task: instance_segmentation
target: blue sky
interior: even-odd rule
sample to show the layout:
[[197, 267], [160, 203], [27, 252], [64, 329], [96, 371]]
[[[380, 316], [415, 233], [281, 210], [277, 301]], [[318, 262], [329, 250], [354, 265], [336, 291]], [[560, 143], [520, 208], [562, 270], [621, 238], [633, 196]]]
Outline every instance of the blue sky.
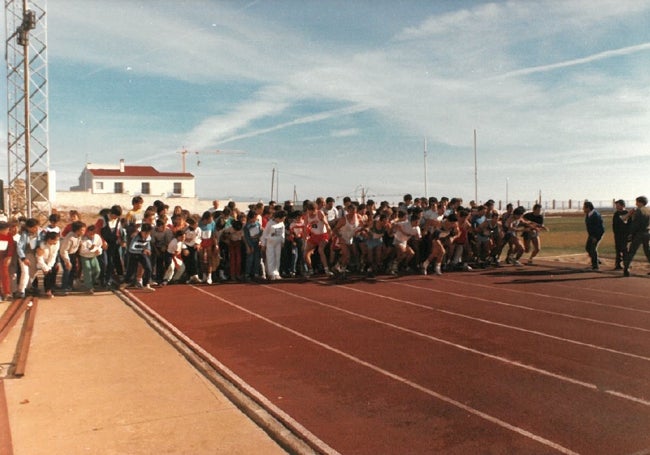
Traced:
[[[270, 198], [272, 168], [279, 171], [279, 199], [291, 198], [295, 187], [299, 199], [328, 196], [360, 195], [361, 187], [376, 199], [394, 200], [404, 192], [425, 196], [423, 146], [427, 137], [427, 195], [474, 198], [474, 160], [473, 131], [477, 131], [478, 199], [505, 199], [507, 182], [510, 200], [532, 201], [541, 190], [543, 200], [631, 198], [648, 192], [650, 158], [650, 3], [642, 1], [529, 1], [495, 2], [394, 0], [342, 1], [56, 0], [47, 3], [48, 26], [50, 161], [57, 174], [57, 189], [66, 189], [76, 184], [84, 162], [150, 164], [163, 171], [181, 171], [181, 149], [199, 153], [187, 156], [187, 170], [197, 176], [197, 193], [204, 198]], [[216, 154], [217, 149], [246, 151], [241, 154]], [[6, 119], [0, 129], [6, 138]]]

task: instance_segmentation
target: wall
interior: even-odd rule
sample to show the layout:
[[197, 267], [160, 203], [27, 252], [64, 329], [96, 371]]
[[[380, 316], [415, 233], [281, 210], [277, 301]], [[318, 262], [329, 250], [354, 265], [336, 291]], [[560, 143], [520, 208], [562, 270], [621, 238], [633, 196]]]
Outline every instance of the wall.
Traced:
[[[125, 209], [129, 209], [131, 206], [132, 195], [122, 194], [91, 194], [90, 192], [74, 191], [56, 191], [56, 200], [52, 202], [52, 207], [56, 209], [60, 212], [64, 212], [73, 209], [77, 210], [82, 213], [97, 213], [103, 208], [108, 208], [115, 204], [120, 205]], [[145, 207], [152, 205], [155, 200], [159, 199], [172, 208], [177, 205], [179, 205], [193, 213], [197, 214], [201, 214], [212, 206], [212, 200], [206, 200], [197, 198], [171, 197], [166, 198], [146, 195], [143, 198]], [[258, 201], [236, 201], [237, 207], [242, 211], [247, 209], [248, 205]], [[229, 200], [220, 200], [220, 208], [224, 207], [228, 204]]]
[[[115, 182], [121, 182], [123, 186], [123, 192], [132, 195], [141, 194], [143, 181], [150, 183], [150, 195], [155, 198], [155, 195], [163, 195], [172, 194], [174, 187], [174, 182], [181, 182], [183, 197], [191, 198], [195, 196], [195, 182], [193, 178], [178, 177], [169, 179], [165, 178], [125, 177], [94, 177], [91, 184], [93, 185], [95, 194], [113, 194]], [[97, 182], [103, 182], [103, 189], [98, 189]]]

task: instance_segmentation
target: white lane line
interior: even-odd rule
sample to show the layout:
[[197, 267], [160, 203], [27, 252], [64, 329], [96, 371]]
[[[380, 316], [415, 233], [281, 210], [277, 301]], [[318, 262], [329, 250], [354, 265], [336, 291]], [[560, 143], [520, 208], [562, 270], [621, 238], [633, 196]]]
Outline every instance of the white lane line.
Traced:
[[[650, 297], [646, 295], [633, 294], [625, 292], [610, 290], [612, 289], [598, 289], [590, 288], [589, 291], [596, 292], [600, 294], [611, 294], [617, 296], [630, 297], [638, 299], [643, 299], [650, 300]], [[575, 287], [564, 284], [554, 282], [550, 282], [547, 284], [559, 287], [569, 288], [575, 290]], [[615, 306], [614, 304], [613, 308], [618, 308], [627, 309], [631, 311], [638, 311], [643, 312], [650, 313], [650, 310], [644, 310], [625, 307]]]
[[[623, 310], [626, 311], [650, 314], [650, 310], [645, 310], [617, 305], [605, 304], [586, 300], [534, 292], [517, 290], [498, 286], [481, 284], [480, 283], [472, 282], [472, 287], [480, 287], [490, 289], [498, 289], [500, 292], [505, 291], [513, 293], [528, 295], [553, 299], [589, 305]], [[598, 290], [598, 292], [609, 292], [617, 295], [641, 298], [646, 298], [643, 296], [620, 293], [615, 293], [610, 291]], [[444, 281], [467, 285], [467, 282], [447, 278], [443, 278]], [[549, 285], [562, 286], [554, 283], [548, 283]]]
[[596, 319], [577, 316], [559, 312], [534, 308], [523, 305], [514, 304], [492, 299], [487, 299], [476, 296], [472, 296], [448, 291], [443, 291], [431, 288], [412, 285], [404, 283], [395, 283], [382, 281], [396, 286], [403, 286], [439, 294], [447, 295], [466, 299], [470, 299], [495, 305], [499, 305], [534, 312], [552, 315], [570, 319], [582, 321], [632, 330], [646, 333], [650, 333], [650, 329], [622, 324], [604, 321]]
[[[291, 426], [299, 435], [307, 440], [318, 449], [318, 453], [322, 453], [325, 455], [341, 455], [339, 452], [332, 448], [288, 414], [273, 403], [265, 396], [246, 382], [221, 362], [190, 338], [182, 331], [131, 292], [127, 292], [129, 299], [136, 301], [144, 313], [149, 313], [150, 316], [164, 326], [172, 335], [208, 361], [208, 363], [237, 388], [241, 390], [264, 408], [272, 415], [280, 419], [286, 431], [287, 425]], [[191, 287], [214, 298], [214, 296], [195, 286]], [[262, 418], [259, 411], [254, 411]]]
[[415, 302], [362, 290], [346, 286], [341, 286], [347, 289], [360, 293], [366, 294], [404, 304], [434, 311], [487, 324], [535, 335], [592, 349], [604, 351], [610, 353], [629, 357], [646, 361], [650, 361], [650, 357], [640, 355], [583, 342], [576, 340], [564, 338], [546, 333], [510, 325], [451, 311], [439, 308], [435, 308]]
[[[264, 316], [221, 297], [210, 293], [200, 288], [195, 288], [203, 293], [226, 304], [261, 320], [327, 350], [374, 371], [389, 378], [458, 408], [494, 424], [540, 443], [561, 453], [577, 455], [577, 453], [559, 444], [512, 424], [460, 402], [450, 397], [441, 394], [412, 381], [359, 358], [332, 346], [317, 340], [307, 335], [270, 319]], [[271, 290], [280, 290], [275, 286], [262, 286]]]
[[[536, 367], [517, 361], [485, 352], [466, 346], [398, 325], [365, 315], [284, 290], [276, 287], [264, 286], [270, 289], [308, 302], [344, 313], [357, 318], [365, 320], [422, 338], [452, 347], [467, 352], [481, 356], [515, 367], [530, 371], [545, 376], [551, 377], [555, 379], [595, 391], [599, 391], [620, 398], [647, 406], [650, 406], [650, 401], [637, 397], [613, 390], [603, 388], [594, 384]], [[346, 286], [343, 286], [348, 289], [352, 289]]]

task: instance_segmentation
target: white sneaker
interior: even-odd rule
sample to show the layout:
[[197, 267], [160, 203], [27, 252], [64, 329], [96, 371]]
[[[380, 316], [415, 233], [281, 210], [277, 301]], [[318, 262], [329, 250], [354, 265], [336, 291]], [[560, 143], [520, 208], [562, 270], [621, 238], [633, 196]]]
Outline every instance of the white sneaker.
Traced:
[[435, 274], [438, 275], [442, 275], [441, 267], [440, 265], [436, 265], [435, 268]]
[[194, 275], [192, 276], [191, 276], [189, 281], [194, 284], [201, 283], [201, 281], [198, 275]]
[[143, 290], [150, 292], [154, 292], [156, 290], [153, 288], [148, 284], [147, 285], [143, 287]]
[[207, 274], [207, 277], [205, 281], [208, 284], [212, 284], [212, 278], [211, 274]]

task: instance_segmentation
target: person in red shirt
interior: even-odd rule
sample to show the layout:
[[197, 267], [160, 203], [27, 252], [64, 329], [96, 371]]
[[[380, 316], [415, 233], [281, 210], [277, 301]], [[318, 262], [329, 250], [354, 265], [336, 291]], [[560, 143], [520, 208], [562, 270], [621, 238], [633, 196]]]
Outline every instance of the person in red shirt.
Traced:
[[10, 227], [9, 223], [4, 221], [0, 221], [0, 284], [2, 289], [0, 293], [0, 298], [3, 302], [7, 296], [11, 294], [11, 286], [9, 270], [9, 265], [16, 250], [16, 244], [11, 234], [9, 233]]

